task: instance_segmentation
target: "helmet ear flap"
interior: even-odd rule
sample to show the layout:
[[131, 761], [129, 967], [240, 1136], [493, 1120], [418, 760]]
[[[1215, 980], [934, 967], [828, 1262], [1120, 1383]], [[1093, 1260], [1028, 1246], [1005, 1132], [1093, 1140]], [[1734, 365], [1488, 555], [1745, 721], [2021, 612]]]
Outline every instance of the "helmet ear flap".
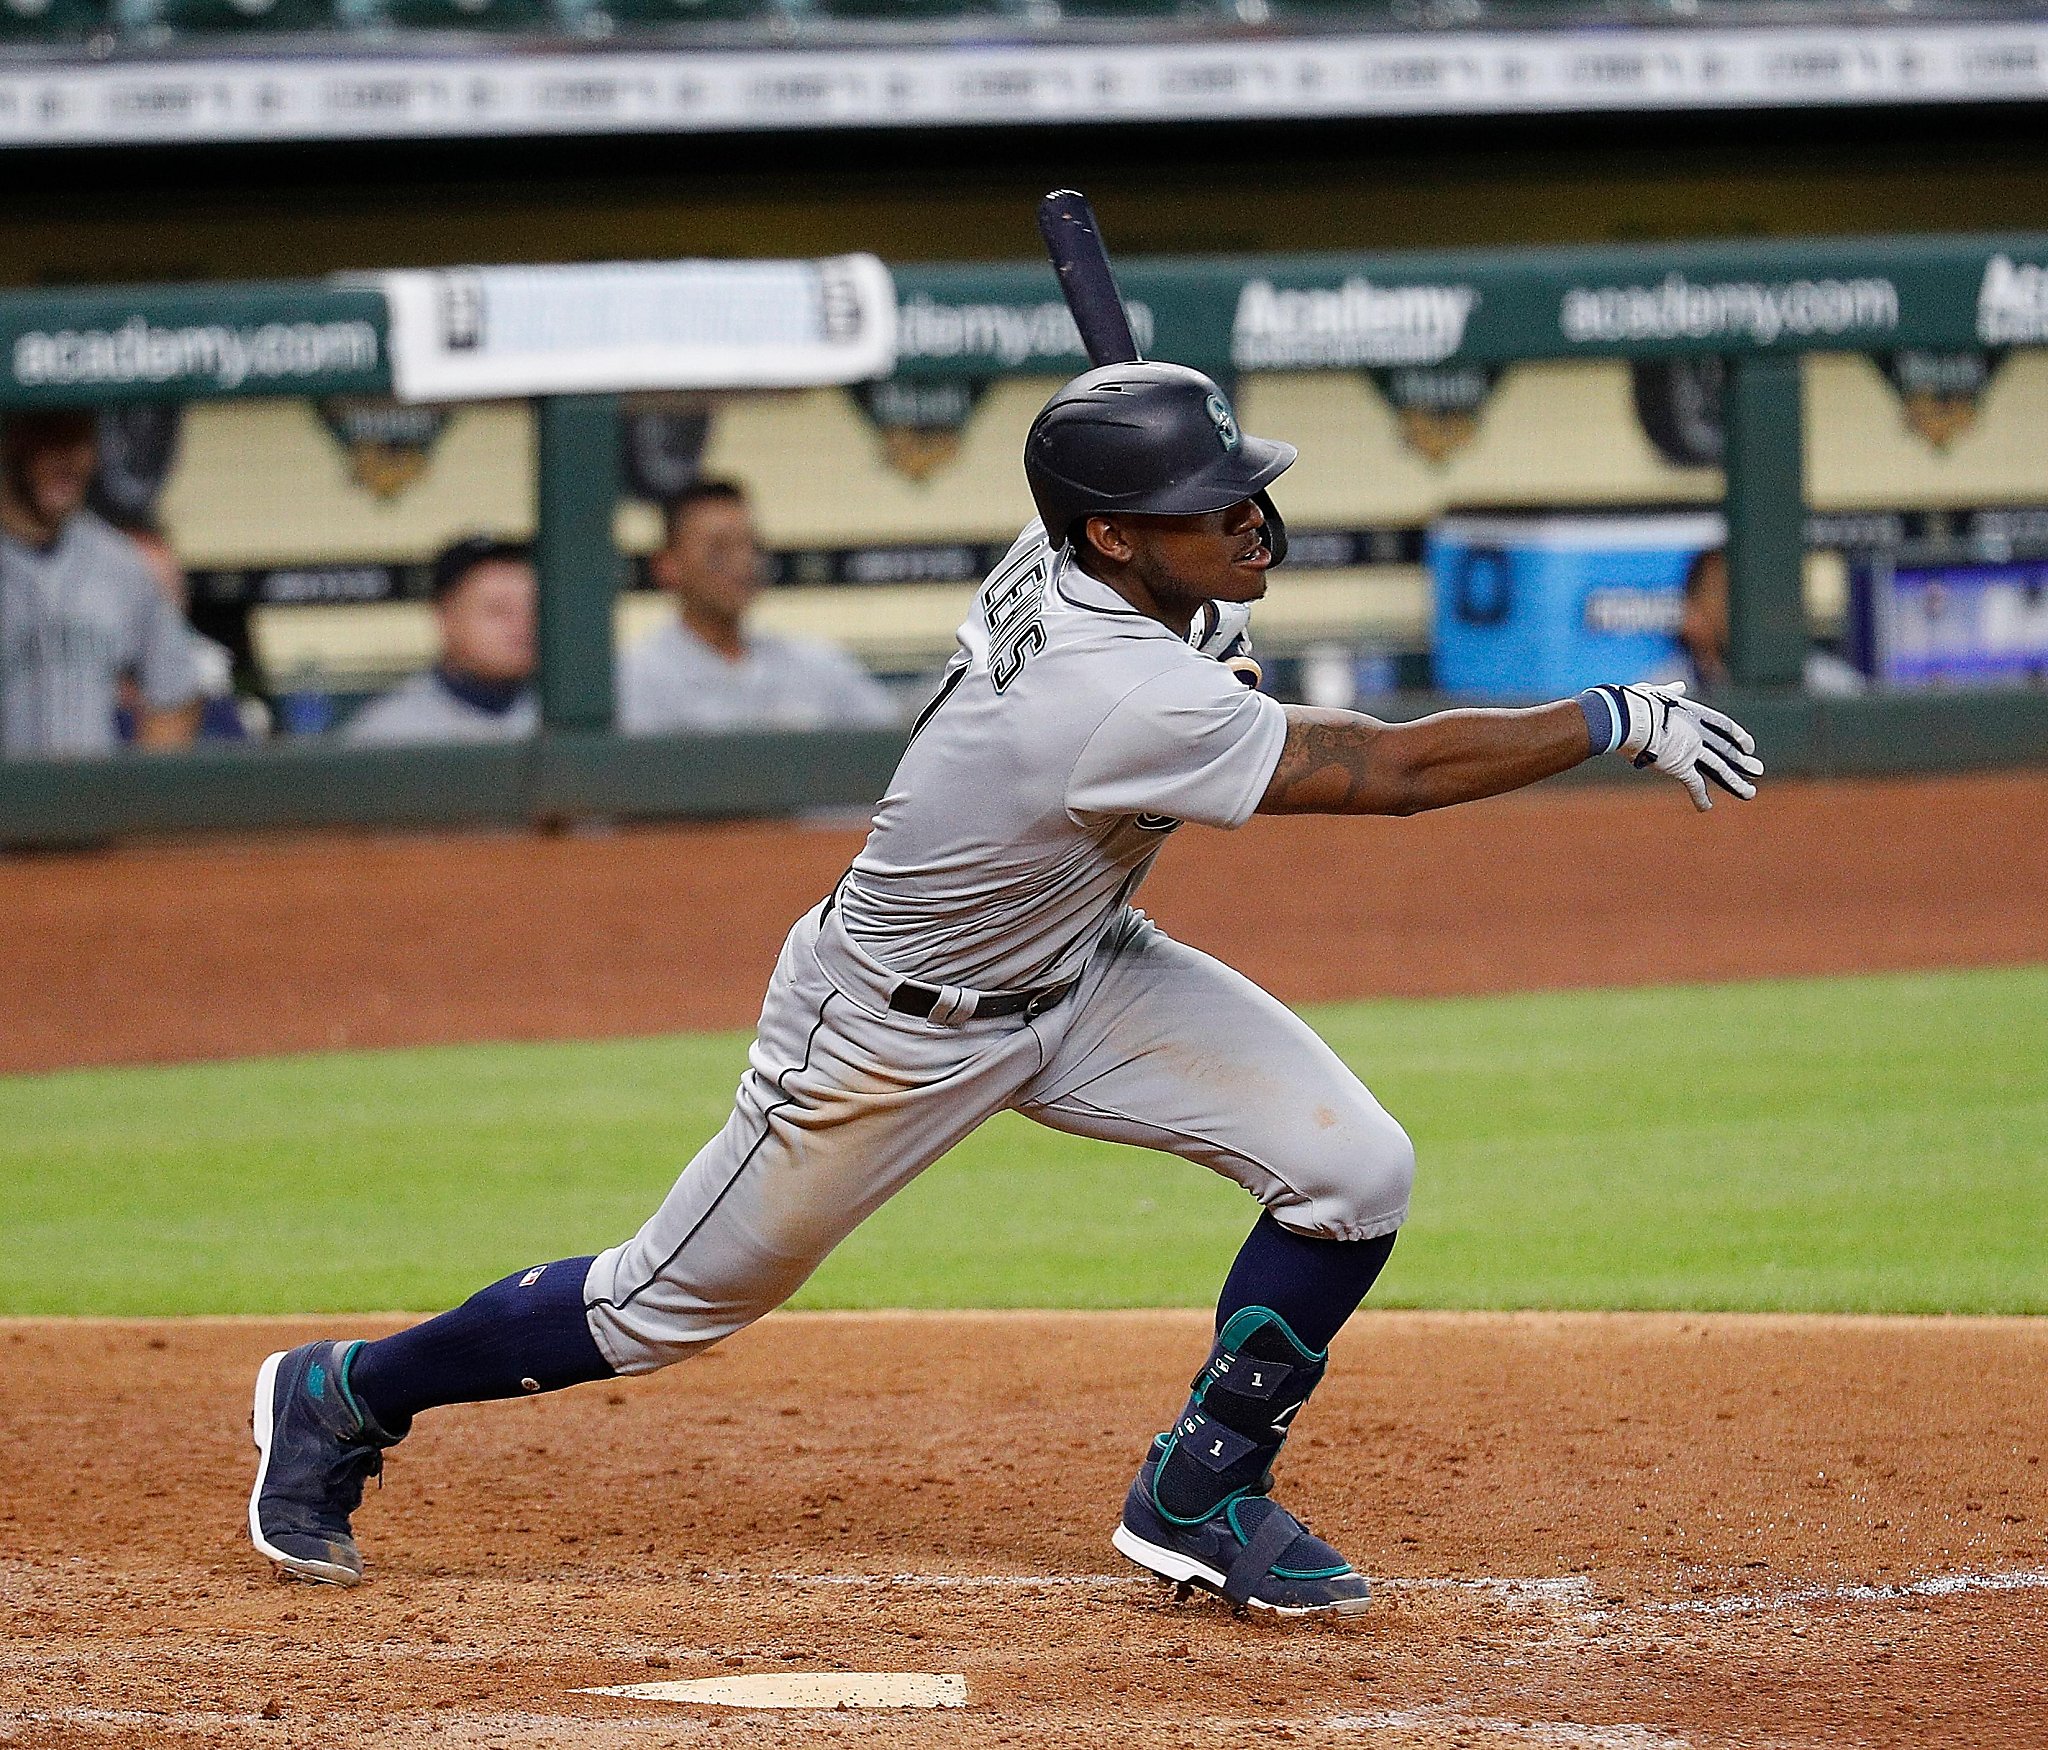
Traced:
[[1285, 560], [1288, 549], [1288, 538], [1285, 522], [1274, 503], [1269, 492], [1262, 490], [1253, 495], [1253, 502], [1258, 506], [1265, 520], [1262, 536], [1272, 556], [1272, 564], [1276, 566]]

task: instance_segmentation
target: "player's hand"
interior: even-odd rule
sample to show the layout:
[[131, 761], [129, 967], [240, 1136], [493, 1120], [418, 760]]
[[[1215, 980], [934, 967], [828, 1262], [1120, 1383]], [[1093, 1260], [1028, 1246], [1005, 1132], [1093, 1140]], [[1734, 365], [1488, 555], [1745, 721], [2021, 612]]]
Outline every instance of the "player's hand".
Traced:
[[1221, 662], [1248, 688], [1256, 690], [1262, 680], [1262, 667], [1252, 655], [1249, 631], [1250, 603], [1210, 601], [1197, 613], [1188, 633], [1188, 641], [1197, 650]]
[[1608, 750], [1629, 758], [1637, 768], [1651, 768], [1669, 775], [1684, 786], [1698, 811], [1712, 809], [1708, 781], [1740, 799], [1752, 799], [1764, 766], [1750, 733], [1726, 714], [1686, 697], [1685, 682], [1657, 685], [1603, 685], [1590, 690], [1605, 698], [1617, 730]]

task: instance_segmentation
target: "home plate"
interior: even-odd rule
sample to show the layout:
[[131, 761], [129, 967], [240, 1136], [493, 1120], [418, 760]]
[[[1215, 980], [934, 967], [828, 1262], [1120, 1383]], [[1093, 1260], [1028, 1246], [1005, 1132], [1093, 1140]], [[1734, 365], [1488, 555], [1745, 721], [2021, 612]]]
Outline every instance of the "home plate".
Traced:
[[793, 1672], [752, 1674], [583, 1689], [579, 1693], [648, 1700], [759, 1709], [960, 1708], [968, 1704], [964, 1675], [920, 1673]]

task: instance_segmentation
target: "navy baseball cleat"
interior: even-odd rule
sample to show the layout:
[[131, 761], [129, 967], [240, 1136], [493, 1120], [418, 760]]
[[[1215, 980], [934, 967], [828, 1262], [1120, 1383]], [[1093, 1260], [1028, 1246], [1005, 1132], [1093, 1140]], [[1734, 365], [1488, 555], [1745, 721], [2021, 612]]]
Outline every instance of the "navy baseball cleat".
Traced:
[[1171, 1582], [1216, 1593], [1240, 1609], [1291, 1618], [1315, 1614], [1354, 1615], [1370, 1609], [1370, 1584], [1343, 1557], [1262, 1492], [1235, 1494], [1196, 1524], [1168, 1518], [1158, 1506], [1155, 1480], [1168, 1443], [1157, 1438], [1128, 1494], [1121, 1523], [1113, 1535], [1114, 1546], [1130, 1560]]
[[382, 1451], [399, 1438], [376, 1425], [348, 1391], [344, 1369], [354, 1345], [322, 1340], [269, 1356], [258, 1371], [251, 1425], [259, 1459], [249, 1510], [250, 1535], [257, 1550], [287, 1576], [352, 1588], [359, 1583], [363, 1565], [351, 1533], [350, 1517], [361, 1501], [365, 1482], [382, 1471]]

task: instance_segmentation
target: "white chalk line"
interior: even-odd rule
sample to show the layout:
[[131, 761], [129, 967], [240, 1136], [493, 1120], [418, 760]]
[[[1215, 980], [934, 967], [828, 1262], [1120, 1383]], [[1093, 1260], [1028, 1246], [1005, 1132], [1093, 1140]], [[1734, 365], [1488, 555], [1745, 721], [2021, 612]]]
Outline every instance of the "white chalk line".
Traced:
[[1371, 1585], [1377, 1590], [1406, 1591], [1468, 1591], [1493, 1596], [1511, 1603], [1534, 1602], [1574, 1603], [1590, 1594], [1591, 1582], [1586, 1576], [1521, 1577], [1473, 1577], [1371, 1578]]
[[[1895, 1583], [1795, 1587], [1782, 1592], [1642, 1603], [1618, 1608], [1590, 1608], [1591, 1579], [1581, 1576], [1377, 1577], [1370, 1582], [1381, 1593], [1469, 1593], [1515, 1607], [1550, 1606], [1592, 1625], [1609, 1623], [1633, 1610], [1662, 1615], [1737, 1616], [1836, 1604], [1866, 1604], [2048, 1590], [2048, 1568], [1998, 1572], [1962, 1571]], [[763, 1574], [724, 1572], [695, 1577], [701, 1583], [919, 1591], [1030, 1591], [1055, 1588], [1110, 1590], [1161, 1584], [1149, 1576], [1130, 1574], [814, 1574], [786, 1571]]]
[[1139, 1584], [1139, 1576], [1123, 1574], [851, 1574], [780, 1571], [767, 1573], [721, 1572], [692, 1577], [694, 1583], [739, 1584], [926, 1590], [991, 1590], [1056, 1587], [1108, 1588]]
[[[762, 1574], [721, 1571], [691, 1577], [695, 1584], [748, 1585], [773, 1584], [801, 1587], [925, 1590], [1025, 1590], [1062, 1587], [1098, 1589], [1125, 1588], [1160, 1584], [1154, 1577], [1138, 1574], [858, 1574], [779, 1571]], [[1510, 1602], [1575, 1601], [1589, 1594], [1591, 1582], [1583, 1576], [1516, 1577], [1482, 1576], [1478, 1577], [1399, 1577], [1370, 1579], [1376, 1589], [1390, 1591], [1469, 1591], [1502, 1598]]]
[[1468, 1714], [1439, 1706], [1336, 1716], [1321, 1723], [1331, 1729], [1379, 1732], [1405, 1730], [1451, 1730], [1509, 1737], [1523, 1743], [1552, 1747], [1556, 1750], [1691, 1750], [1686, 1740], [1659, 1729], [1633, 1724], [1602, 1724], [1534, 1720], [1524, 1721]]
[[1917, 1598], [1938, 1598], [2048, 1589], [2048, 1568], [1990, 1573], [1968, 1571], [1934, 1576], [1898, 1584], [1817, 1586], [1798, 1588], [1772, 1595], [1758, 1594], [1654, 1604], [1648, 1607], [1659, 1612], [1716, 1616], [1745, 1614], [1839, 1602], [1886, 1602]]

